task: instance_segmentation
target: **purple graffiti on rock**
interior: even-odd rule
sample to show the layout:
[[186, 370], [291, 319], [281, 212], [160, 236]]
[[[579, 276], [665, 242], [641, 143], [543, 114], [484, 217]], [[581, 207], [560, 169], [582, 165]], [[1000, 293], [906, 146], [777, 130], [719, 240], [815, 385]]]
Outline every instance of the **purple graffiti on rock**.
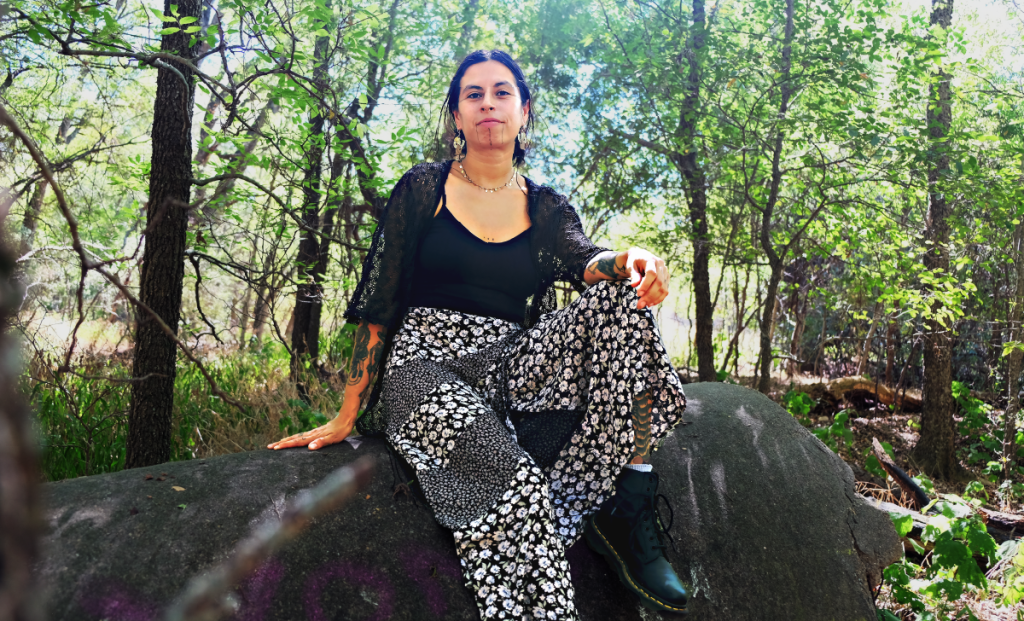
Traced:
[[101, 585], [90, 585], [79, 598], [78, 602], [81, 608], [91, 617], [115, 621], [151, 621], [157, 618], [159, 610], [153, 603], [145, 601], [138, 593], [118, 581], [111, 581]]
[[284, 566], [275, 559], [271, 559], [258, 567], [240, 586], [238, 590], [241, 600], [239, 621], [264, 621], [267, 612], [270, 608], [277, 591], [278, 586], [285, 574]]
[[[353, 562], [337, 559], [308, 572], [303, 600], [308, 621], [327, 621], [334, 616], [334, 611], [325, 611], [321, 601], [323, 592], [340, 582], [359, 590], [371, 591], [377, 602], [376, 610], [365, 621], [385, 621], [392, 616], [396, 600], [392, 581], [379, 570]], [[421, 544], [408, 542], [398, 556], [407, 577], [422, 595], [429, 610], [435, 618], [443, 619], [449, 611], [445, 585], [439, 578], [443, 576], [461, 584], [462, 578], [458, 560], [453, 554], [432, 549]], [[161, 616], [161, 607], [143, 594], [116, 579], [90, 583], [80, 594], [76, 601], [88, 618], [112, 621], [156, 621]], [[269, 621], [274, 600], [281, 595], [280, 586], [286, 574], [286, 567], [278, 559], [270, 559], [259, 566], [236, 590], [239, 602], [238, 621]]]
[[436, 576], [443, 575], [459, 580], [461, 576], [458, 562], [450, 554], [446, 554], [418, 545], [404, 550], [399, 556], [408, 576], [415, 584], [423, 594], [430, 609], [435, 617], [443, 617], [447, 611], [447, 601]]
[[308, 621], [328, 621], [333, 615], [326, 614], [321, 605], [320, 597], [323, 590], [334, 581], [343, 581], [354, 587], [365, 587], [375, 592], [378, 602], [376, 611], [365, 621], [385, 621], [391, 617], [394, 599], [392, 585], [386, 576], [369, 567], [341, 560], [327, 564], [316, 571], [307, 584], [304, 600]]

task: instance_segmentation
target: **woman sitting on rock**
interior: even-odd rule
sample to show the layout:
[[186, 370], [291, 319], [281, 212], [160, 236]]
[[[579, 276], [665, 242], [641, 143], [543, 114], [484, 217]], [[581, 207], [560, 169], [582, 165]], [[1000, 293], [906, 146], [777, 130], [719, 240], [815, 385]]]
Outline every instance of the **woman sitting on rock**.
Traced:
[[[347, 318], [358, 323], [350, 375], [339, 415], [323, 427], [270, 444], [275, 449], [308, 445], [311, 450], [344, 440], [356, 425], [359, 408], [369, 392], [368, 408], [357, 424], [361, 434], [381, 434], [412, 467], [438, 522], [453, 532], [467, 586], [475, 595], [482, 619], [578, 619], [565, 551], [585, 532], [589, 544], [607, 557], [623, 581], [651, 609], [684, 612], [688, 595], [664, 555], [654, 508], [658, 479], [646, 462], [651, 446], [679, 422], [686, 400], [649, 309], [666, 298], [670, 279], [663, 260], [640, 248], [616, 252], [597, 247], [585, 236], [577, 213], [563, 196], [520, 175], [533, 121], [530, 92], [519, 65], [504, 51], [476, 51], [463, 59], [450, 85], [442, 120], [453, 138], [454, 161], [414, 166], [396, 185], [379, 220]], [[564, 309], [555, 310], [553, 284], [569, 281], [581, 295]]]

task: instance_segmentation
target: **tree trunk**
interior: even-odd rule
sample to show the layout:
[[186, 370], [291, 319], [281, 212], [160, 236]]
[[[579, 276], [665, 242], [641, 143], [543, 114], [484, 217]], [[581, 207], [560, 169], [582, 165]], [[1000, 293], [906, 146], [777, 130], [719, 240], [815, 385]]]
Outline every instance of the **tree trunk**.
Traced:
[[[302, 356], [307, 355], [315, 360], [318, 354], [318, 343], [323, 290], [322, 279], [327, 267], [329, 240], [320, 240], [308, 230], [300, 245], [297, 266], [300, 272], [292, 330], [292, 359], [293, 379], [299, 367]], [[371, 61], [367, 66], [365, 99], [355, 98], [346, 110], [347, 116], [365, 125], [370, 121], [386, 80], [386, 67], [393, 47], [399, 0], [393, 0], [389, 10], [388, 28], [376, 42], [385, 48], [378, 61]], [[362, 193], [370, 203], [383, 206], [383, 197], [368, 183], [376, 175], [370, 165], [362, 139], [349, 128], [344, 121], [335, 125], [340, 142], [346, 145], [350, 158], [355, 161]], [[334, 206], [328, 208], [322, 223], [319, 216], [320, 182], [319, 163], [316, 169], [315, 189], [312, 176], [309, 183], [304, 185], [305, 197], [303, 219], [308, 228], [329, 236], [333, 231], [333, 220], [337, 211], [337, 201], [333, 197]], [[314, 73], [314, 81], [319, 89], [325, 88], [327, 76], [327, 38], [318, 38], [315, 53], [317, 64]], [[348, 167], [349, 161], [336, 154], [331, 169], [339, 171]], [[323, 134], [323, 118], [315, 117], [311, 133]], [[305, 389], [301, 382], [296, 382], [301, 396], [305, 396]]]
[[308, 356], [315, 361], [319, 358], [319, 336], [321, 324], [321, 318], [323, 303], [323, 293], [322, 282], [326, 274], [330, 255], [330, 237], [333, 233], [335, 217], [339, 207], [329, 207], [325, 213], [321, 227], [322, 236], [318, 250], [316, 265], [311, 272], [311, 276], [319, 285], [319, 295], [310, 301], [311, 306], [306, 331], [306, 342], [308, 346]]
[[[781, 157], [784, 140], [782, 128], [777, 128], [772, 156], [772, 174], [769, 194], [762, 212], [761, 228], [759, 237], [760, 243], [767, 256], [771, 272], [762, 315], [759, 362], [760, 378], [758, 384], [758, 390], [766, 395], [769, 391], [772, 354], [771, 347], [771, 337], [773, 332], [775, 303], [784, 265], [784, 258], [776, 252], [771, 237], [772, 218], [778, 199], [782, 175], [781, 166]], [[790, 98], [793, 90], [790, 81], [792, 42], [794, 35], [794, 0], [786, 0], [785, 15], [785, 27], [780, 70], [781, 77], [780, 84], [781, 98], [778, 117], [780, 121], [786, 118]]]
[[263, 331], [266, 321], [266, 316], [269, 310], [271, 300], [269, 299], [270, 291], [266, 284], [261, 283], [257, 285], [256, 294], [256, 299], [253, 312], [252, 335], [256, 340], [262, 340]]
[[276, 292], [272, 283], [272, 276], [268, 273], [272, 265], [272, 254], [268, 252], [268, 255], [264, 262], [264, 270], [263, 274], [257, 283], [255, 291], [256, 297], [253, 314], [253, 319], [252, 334], [258, 340], [262, 340], [263, 332], [270, 309], [273, 307], [273, 302]]
[[[953, 419], [954, 405], [951, 391], [952, 371], [949, 327], [941, 325], [936, 319], [930, 318], [925, 321], [924, 340], [924, 365], [923, 406], [920, 438], [913, 452], [914, 459], [923, 470], [933, 477], [950, 480], [958, 470], [954, 452], [955, 428]], [[931, 165], [928, 172], [929, 204], [926, 221], [925, 240], [928, 249], [924, 256], [924, 267], [934, 273], [948, 274], [949, 265], [950, 208], [944, 192], [944, 177], [949, 173], [950, 163], [946, 141], [951, 125], [951, 75], [939, 71], [931, 85], [927, 110]], [[932, 0], [931, 23], [948, 31], [951, 26], [953, 0]]]
[[742, 296], [739, 287], [737, 270], [734, 269], [733, 290], [733, 302], [735, 314], [735, 320], [734, 333], [728, 345], [721, 367], [724, 370], [728, 369], [730, 361], [735, 353], [734, 374], [738, 376], [739, 342], [742, 332], [746, 330], [747, 319], [746, 310], [747, 292], [751, 272], [750, 265], [746, 265], [745, 278], [742, 290]]
[[687, 85], [680, 113], [679, 133], [687, 151], [678, 158], [678, 166], [687, 182], [693, 251], [692, 281], [695, 309], [695, 347], [697, 355], [698, 381], [704, 382], [717, 380], [714, 364], [713, 329], [713, 319], [714, 307], [711, 296], [709, 263], [710, 245], [707, 216], [707, 185], [705, 172], [698, 163], [698, 133], [697, 124], [701, 110], [699, 95], [700, 77], [700, 62], [705, 44], [706, 33], [704, 0], [692, 0], [692, 25], [685, 54], [688, 62]]
[[[253, 333], [257, 340], [262, 340], [267, 323], [274, 324], [276, 320], [274, 316], [276, 301], [286, 283], [290, 281], [294, 271], [294, 267], [287, 272], [279, 275], [279, 279], [267, 278], [264, 285], [261, 285], [254, 315], [253, 328]], [[292, 314], [286, 328], [283, 336], [290, 334], [294, 314]], [[287, 339], [282, 338], [282, 344]]]
[[771, 262], [771, 271], [765, 296], [765, 300], [760, 325], [760, 347], [758, 368], [760, 374], [758, 384], [758, 390], [764, 394], [768, 394], [770, 387], [770, 373], [773, 359], [771, 346], [778, 290], [783, 271], [783, 263], [777, 259]]
[[823, 304], [822, 309], [822, 324], [819, 337], [819, 341], [814, 364], [814, 374], [819, 377], [823, 377], [823, 371], [822, 366], [824, 355], [824, 350], [826, 343], [828, 313], [827, 304]]
[[249, 323], [250, 313], [250, 306], [253, 293], [250, 285], [246, 284], [246, 289], [243, 298], [241, 311], [239, 315], [239, 329], [238, 344], [244, 346], [245, 342], [245, 337]]
[[48, 182], [44, 179], [37, 182], [29, 201], [25, 214], [23, 222], [24, 228], [19, 249], [19, 255], [23, 256], [31, 250], [41, 214], [46, 191], [48, 187]]
[[[343, 198], [332, 192], [328, 200], [328, 205], [322, 221], [318, 225], [322, 234], [317, 252], [317, 262], [310, 274], [313, 281], [321, 284], [326, 274], [329, 263], [331, 238], [334, 234], [335, 219], [340, 207], [348, 211], [351, 199], [347, 196]], [[306, 341], [309, 348], [308, 354], [313, 361], [319, 359], [319, 350], [318, 346], [323, 302], [323, 296], [322, 285], [320, 285], [320, 295], [310, 301], [311, 306], [308, 324], [306, 328]], [[336, 153], [332, 162], [332, 179], [336, 180], [349, 170], [349, 163], [340, 153]], [[346, 182], [342, 187], [347, 187], [349, 180], [346, 173]]]
[[898, 302], [895, 308], [892, 312], [888, 322], [885, 340], [886, 355], [885, 378], [885, 384], [893, 388], [895, 357], [897, 347], [896, 338], [899, 329], [896, 318], [899, 308]]
[[[325, 122], [322, 110], [318, 109], [311, 119], [307, 140], [306, 168], [302, 185], [303, 197], [301, 220], [304, 226], [296, 260], [298, 284], [292, 321], [291, 340], [291, 376], [304, 400], [307, 394], [305, 386], [300, 380], [305, 360], [312, 358], [315, 362], [318, 352], [318, 331], [312, 335], [309, 328], [315, 323], [316, 305], [323, 293], [322, 284], [316, 274], [316, 268], [320, 261], [319, 251], [320, 241], [316, 233], [320, 228], [320, 212], [322, 161], [324, 150], [324, 128]], [[314, 52], [316, 64], [313, 73], [313, 82], [320, 94], [326, 90], [328, 75], [328, 49], [330, 42], [329, 37], [317, 37]]]
[[[250, 139], [245, 144], [242, 149], [224, 158], [226, 166], [223, 168], [231, 174], [244, 174], [251, 160], [251, 156], [260, 141], [261, 136], [260, 132], [271, 114], [277, 112], [279, 105], [271, 103], [263, 108], [247, 133]], [[219, 208], [225, 197], [233, 188], [236, 181], [235, 177], [220, 180], [208, 202], [203, 208], [203, 216], [211, 219]], [[205, 197], [205, 189], [200, 189], [197, 196], [197, 201]]]
[[[321, 147], [312, 146], [308, 154], [308, 166], [303, 183], [303, 189], [305, 196], [302, 217], [302, 222], [307, 228], [303, 231], [296, 260], [299, 284], [296, 290], [295, 306], [292, 323], [291, 350], [292, 379], [297, 381], [303, 360], [317, 352], [318, 334], [314, 340], [309, 333], [315, 306], [322, 296], [322, 285], [316, 278], [316, 267], [320, 261], [319, 252], [320, 242], [314, 231], [319, 230], [320, 160], [323, 151]], [[322, 118], [317, 116], [322, 130]]]
[[[169, 67], [161, 66], [158, 70], [152, 137], [153, 148], [147, 212], [147, 227], [141, 271], [139, 298], [176, 333], [179, 322], [184, 270], [184, 256], [191, 182], [192, 147], [191, 132], [194, 91], [193, 75], [186, 65], [167, 59]], [[138, 309], [133, 368], [133, 377], [146, 379], [132, 383], [132, 396], [129, 411], [126, 468], [143, 467], [170, 460], [173, 397], [175, 373], [176, 345], [147, 314]], [[196, 49], [187, 47], [190, 36], [181, 31], [162, 36], [161, 50], [194, 60]], [[179, 16], [199, 18], [202, 7], [200, 0], [178, 0]], [[165, 0], [164, 13], [171, 14], [170, 0]]]
[[867, 335], [863, 344], [860, 354], [857, 370], [855, 374], [859, 376], [863, 374], [866, 368], [871, 349], [871, 344], [875, 334], [876, 328], [881, 317], [883, 307], [881, 302], [876, 302], [873, 312]]
[[[1003, 323], [999, 321], [993, 321], [989, 339], [986, 361], [990, 371], [998, 369], [1001, 365], [1003, 336]], [[1005, 317], [1009, 316], [1011, 303], [1005, 303], [1001, 300], [999, 283], [993, 282], [990, 310], [992, 318], [1000, 315], [1001, 306], [1005, 306], [1002, 313]], [[997, 374], [990, 372], [985, 380], [984, 389], [988, 389], [992, 383], [997, 380]], [[1007, 290], [1010, 285], [1007, 281]]]
[[[1008, 384], [1008, 403], [1004, 416], [1004, 438], [1003, 442], [1004, 478], [1009, 479], [1016, 465], [1016, 439], [1017, 429], [1016, 420], [1021, 409], [1020, 396], [1021, 385], [1019, 381], [1024, 361], [1024, 351], [1017, 345], [1008, 356], [1007, 372]], [[1009, 330], [1008, 341], [1024, 341], [1024, 330], [1020, 324], [1024, 316], [1024, 222], [1016, 225], [1013, 235], [1012, 251], [1016, 275], [1015, 293], [1008, 319]]]
[[787, 368], [787, 373], [791, 376], [800, 372], [800, 362], [802, 350], [802, 342], [806, 325], [807, 298], [809, 297], [810, 285], [808, 284], [806, 293], [803, 286], [798, 286], [794, 295], [795, 298], [791, 308], [794, 316], [794, 329], [790, 345], [790, 352], [791, 360], [788, 361]]
[[211, 96], [210, 101], [205, 111], [203, 122], [200, 128], [199, 139], [200, 151], [196, 158], [196, 162], [197, 166], [205, 166], [209, 161], [216, 149], [216, 145], [207, 143], [210, 142], [209, 137], [212, 133], [221, 102], [219, 98]]

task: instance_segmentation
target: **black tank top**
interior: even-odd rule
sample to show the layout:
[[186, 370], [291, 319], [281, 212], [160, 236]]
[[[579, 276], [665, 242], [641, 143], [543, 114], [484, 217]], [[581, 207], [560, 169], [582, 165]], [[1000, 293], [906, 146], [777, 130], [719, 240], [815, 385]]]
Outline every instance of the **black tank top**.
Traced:
[[529, 229], [509, 240], [497, 243], [487, 243], [472, 233], [448, 211], [444, 195], [442, 208], [432, 222], [418, 250], [410, 305], [454, 310], [477, 315], [500, 318], [519, 323], [524, 322], [527, 299], [536, 291], [541, 277], [531, 257]]

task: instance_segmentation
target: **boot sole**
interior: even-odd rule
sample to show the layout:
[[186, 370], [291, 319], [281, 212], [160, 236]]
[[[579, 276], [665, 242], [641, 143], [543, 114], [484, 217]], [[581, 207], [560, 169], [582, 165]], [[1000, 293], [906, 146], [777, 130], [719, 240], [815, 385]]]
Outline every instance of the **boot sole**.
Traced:
[[651, 610], [670, 612], [681, 614], [687, 613], [686, 607], [677, 607], [663, 602], [640, 587], [638, 583], [630, 574], [624, 562], [612, 547], [591, 517], [587, 522], [588, 528], [585, 529], [584, 535], [588, 545], [592, 550], [603, 556], [618, 576], [622, 584], [639, 597], [643, 606]]

